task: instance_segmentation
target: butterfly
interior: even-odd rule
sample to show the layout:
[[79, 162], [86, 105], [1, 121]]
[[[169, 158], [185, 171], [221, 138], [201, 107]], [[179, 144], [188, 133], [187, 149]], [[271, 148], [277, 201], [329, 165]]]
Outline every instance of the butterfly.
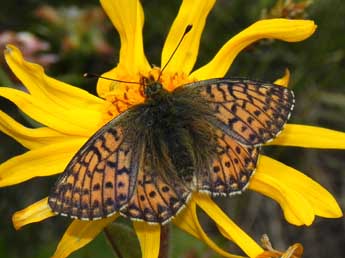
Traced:
[[270, 141], [278, 135], [289, 118], [294, 105], [294, 96], [292, 91], [284, 87], [259, 81], [235, 78], [227, 78], [204, 80], [183, 85], [170, 92], [165, 89], [161, 82], [152, 78], [143, 78], [145, 101], [130, 108], [109, 122], [96, 132], [74, 156], [53, 188], [48, 200], [51, 209], [56, 213], [83, 220], [95, 220], [110, 216], [118, 212], [122, 215], [134, 220], [139, 220], [154, 223], [165, 224], [184, 208], [193, 192], [205, 192], [212, 196], [223, 195], [227, 196], [240, 193], [248, 186], [249, 181], [255, 170], [261, 145]]

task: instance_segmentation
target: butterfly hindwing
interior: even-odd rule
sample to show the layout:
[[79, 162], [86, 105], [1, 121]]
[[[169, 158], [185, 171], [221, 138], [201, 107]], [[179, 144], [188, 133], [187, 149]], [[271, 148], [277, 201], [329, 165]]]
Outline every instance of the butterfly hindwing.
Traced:
[[204, 173], [201, 181], [201, 185], [198, 190], [207, 192], [213, 195], [230, 195], [242, 192], [248, 184], [251, 177], [255, 170], [259, 153], [259, 147], [247, 146], [242, 145], [219, 129], [215, 132], [217, 140], [217, 153], [207, 170], [207, 173]]
[[[125, 115], [120, 115], [102, 128], [86, 142], [67, 166], [64, 172], [57, 182], [48, 200], [50, 206], [54, 212], [74, 218], [85, 220], [93, 220], [103, 218], [118, 212], [132, 219], [146, 221], [150, 223], [166, 223], [182, 209], [186, 203], [190, 194], [189, 189], [177, 178], [172, 179], [166, 171], [158, 171], [157, 167], [153, 165], [153, 160], [157, 160], [152, 153], [152, 148], [147, 148], [145, 140], [136, 133], [130, 133], [129, 130], [135, 130], [136, 126], [127, 120], [125, 124], [133, 125], [124, 129], [122, 121]], [[136, 135], [135, 139], [128, 139]], [[167, 166], [160, 166], [163, 170]]]
[[126, 205], [135, 187], [133, 181], [136, 177], [137, 171], [136, 160], [137, 158], [135, 149], [126, 142], [122, 125], [116, 122], [120, 119], [115, 119], [103, 127], [92, 137], [85, 144], [78, 152], [67, 166], [64, 172], [57, 182], [48, 200], [50, 206], [54, 212], [75, 218], [89, 220], [97, 219], [105, 217], [115, 213]]
[[186, 89], [193, 88], [199, 91], [202, 96], [206, 99], [216, 118], [216, 126], [241, 143], [248, 146], [260, 145], [274, 138], [278, 135], [289, 118], [294, 105], [294, 96], [292, 91], [284, 87], [268, 83], [261, 82], [242, 79], [211, 79], [192, 83], [184, 86]]
[[131, 199], [130, 200], [127, 207], [120, 213], [135, 220], [143, 220], [152, 223], [157, 223], [164, 224], [169, 221], [184, 207], [190, 195], [189, 189], [178, 179], [173, 180], [166, 171], [158, 171], [157, 167], [153, 165], [150, 150], [147, 150], [142, 152], [138, 175], [136, 183], [136, 188]]

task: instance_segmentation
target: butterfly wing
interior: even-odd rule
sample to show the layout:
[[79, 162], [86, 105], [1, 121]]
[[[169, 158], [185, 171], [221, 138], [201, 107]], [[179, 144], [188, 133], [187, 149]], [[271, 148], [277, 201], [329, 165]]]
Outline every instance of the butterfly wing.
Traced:
[[199, 191], [207, 192], [213, 195], [230, 195], [242, 192], [246, 187], [248, 185], [249, 181], [255, 170], [259, 153], [259, 147], [249, 146], [244, 146], [219, 129], [215, 130], [217, 144], [215, 156], [211, 162], [210, 166], [205, 169], [199, 171], [203, 171], [202, 175], [198, 175], [201, 179], [198, 188]]
[[273, 139], [278, 135], [289, 118], [294, 105], [294, 96], [293, 92], [285, 87], [263, 82], [240, 79], [212, 79], [188, 84], [182, 87], [182, 91], [187, 90], [197, 90], [206, 100], [212, 110], [213, 115], [216, 117], [215, 126], [221, 129], [230, 136], [242, 144], [249, 146], [253, 146], [260, 145]]
[[[165, 171], [158, 171], [158, 167], [164, 170], [167, 166], [156, 166], [152, 164], [156, 158], [152, 152], [152, 148], [147, 148], [147, 142], [151, 142], [145, 137], [145, 131], [141, 134], [132, 132], [140, 127], [135, 125], [135, 120], [142, 122], [142, 118], [137, 120], [133, 114], [128, 116], [122, 115], [101, 128], [78, 152], [67, 166], [64, 172], [57, 182], [48, 199], [48, 203], [54, 212], [74, 218], [85, 220], [94, 220], [109, 216], [119, 211], [124, 215], [135, 220], [142, 220], [151, 223], [166, 223], [183, 208], [191, 192], [178, 178], [163, 177], [169, 174]], [[123, 124], [131, 124], [129, 128]], [[132, 109], [126, 112], [133, 113]], [[136, 139], [127, 139], [134, 136]], [[128, 119], [134, 119], [130, 123]]]
[[124, 128], [121, 124], [121, 120], [126, 116], [126, 112], [104, 126], [92, 137], [90, 138], [69, 163], [61, 177], [59, 178], [48, 199], [48, 203], [54, 212], [74, 218], [89, 220], [102, 218], [113, 214], [126, 206], [134, 190], [136, 177], [138, 172], [136, 148], [125, 139], [125, 135]]
[[[125, 115], [134, 112], [132, 108], [101, 128], [78, 152], [68, 165], [63, 174], [56, 184], [48, 200], [50, 207], [57, 213], [80, 219], [90, 220], [102, 218], [113, 214], [118, 211], [132, 219], [143, 220], [152, 223], [166, 223], [183, 208], [190, 195], [191, 188], [184, 185], [179, 178], [172, 176], [177, 171], [158, 171], [162, 168], [170, 168], [170, 166], [157, 166], [154, 162], [157, 158], [147, 144], [149, 139], [143, 139], [135, 133], [127, 134], [136, 128], [135, 123], [130, 123], [136, 115]], [[186, 85], [180, 88], [183, 95], [188, 96], [188, 90], [197, 91], [207, 103], [213, 118], [207, 118], [214, 124], [216, 137], [216, 154], [206, 168], [196, 172], [197, 190], [210, 192], [215, 195], [220, 194], [230, 194], [242, 191], [247, 184], [256, 166], [258, 154], [258, 146], [273, 138], [279, 133], [289, 117], [294, 103], [293, 93], [286, 88], [270, 84], [246, 80], [214, 79]]]
[[259, 152], [259, 146], [269, 141], [278, 135], [289, 118], [294, 105], [294, 97], [293, 92], [286, 88], [274, 84], [242, 79], [211, 79], [197, 82], [185, 85], [175, 91], [177, 95], [192, 95], [196, 93], [203, 98], [210, 111], [205, 118], [213, 124], [215, 133], [216, 143], [216, 153], [212, 159], [202, 168], [198, 168], [196, 172], [197, 184], [197, 190], [210, 193], [213, 195], [229, 195], [242, 192], [246, 187], [256, 168]]
[[144, 141], [147, 145], [142, 149], [136, 188], [126, 208], [121, 211], [122, 214], [135, 220], [145, 221], [149, 223], [157, 223], [164, 224], [170, 221], [185, 205], [188, 201], [191, 191], [179, 178], [171, 176], [177, 173], [174, 171], [169, 171], [169, 166], [160, 166], [155, 163], [155, 158], [152, 152], [153, 148], [148, 147], [150, 141]]

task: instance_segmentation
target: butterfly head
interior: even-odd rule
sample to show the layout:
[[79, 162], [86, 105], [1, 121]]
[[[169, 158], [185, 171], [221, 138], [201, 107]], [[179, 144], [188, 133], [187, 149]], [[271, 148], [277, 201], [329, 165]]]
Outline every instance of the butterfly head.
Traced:
[[143, 77], [142, 82], [142, 83], [144, 90], [144, 95], [149, 99], [156, 99], [166, 95], [167, 91], [164, 88], [161, 82], [156, 80], [153, 76], [149, 76], [151, 77]]
[[145, 96], [149, 99], [158, 100], [162, 99], [162, 97], [167, 96], [169, 95], [167, 90], [164, 89], [162, 84], [160, 83], [160, 79], [163, 72], [168, 65], [171, 60], [185, 37], [190, 31], [192, 29], [192, 25], [190, 23], [185, 29], [185, 30], [181, 38], [176, 47], [170, 56], [170, 57], [160, 71], [158, 77], [158, 79], [156, 79], [152, 76], [151, 76], [147, 78], [143, 77], [142, 85], [144, 86], [144, 92]]

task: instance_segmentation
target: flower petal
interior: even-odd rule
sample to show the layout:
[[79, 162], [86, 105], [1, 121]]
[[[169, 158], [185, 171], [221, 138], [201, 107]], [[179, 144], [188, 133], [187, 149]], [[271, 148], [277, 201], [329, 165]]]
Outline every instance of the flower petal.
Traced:
[[[142, 7], [138, 0], [123, 0], [115, 1], [101, 0], [101, 4], [119, 33], [121, 42], [121, 46], [119, 64], [114, 68], [107, 72], [102, 74], [103, 77], [111, 78], [119, 80], [136, 82], [140, 82], [140, 75], [146, 75], [151, 68], [145, 56], [143, 48], [142, 30], [144, 22], [144, 15]], [[140, 85], [120, 83], [99, 78], [97, 85], [97, 94], [103, 98], [107, 98], [107, 95], [114, 90], [117, 91], [116, 95], [120, 95], [126, 94], [127, 89], [133, 89], [134, 92], [139, 92]], [[117, 88], [121, 85], [122, 90]], [[122, 88], [125, 87], [125, 92]]]
[[66, 137], [70, 138], [68, 139], [78, 138], [78, 136], [67, 136], [47, 127], [35, 128], [36, 129], [26, 127], [17, 122], [5, 113], [0, 110], [0, 131], [8, 135], [14, 139], [25, 147], [29, 149], [34, 149], [43, 147], [52, 144], [56, 144], [66, 140]]
[[100, 109], [105, 101], [81, 89], [62, 82], [45, 75], [43, 68], [39, 65], [25, 61], [19, 49], [12, 45], [8, 45], [5, 51], [5, 56], [7, 63], [16, 76], [27, 88], [32, 95], [39, 99], [48, 99], [52, 102], [68, 109], [72, 108], [93, 109]]
[[314, 126], [301, 125], [295, 124], [287, 124], [282, 132], [278, 137], [268, 144], [271, 145], [277, 145], [292, 146], [309, 148], [334, 149], [345, 149], [345, 133], [343, 132], [328, 129]]
[[0, 96], [6, 98], [14, 103], [26, 114], [38, 122], [58, 131], [68, 134], [84, 136], [89, 136], [97, 130], [101, 126], [103, 115], [99, 110], [85, 109], [75, 108], [71, 109], [67, 109], [45, 98], [38, 98], [19, 90], [4, 87], [0, 87]]
[[[142, 30], [144, 22], [144, 15], [142, 7], [138, 0], [116, 0], [118, 1], [101, 0], [101, 3], [104, 9], [119, 33], [121, 42], [120, 58], [118, 66], [124, 69], [129, 75], [135, 75], [141, 72], [145, 72], [149, 70], [150, 66], [145, 56], [143, 47]], [[106, 74], [112, 78], [117, 79], [113, 77], [109, 74]]]
[[288, 87], [288, 86], [290, 79], [290, 71], [287, 69], [285, 69], [285, 73], [284, 76], [278, 79], [274, 82], [274, 84], [286, 87]]
[[207, 235], [202, 228], [199, 222], [196, 212], [196, 204], [193, 198], [192, 198], [188, 205], [178, 216], [173, 219], [173, 223], [181, 229], [185, 231], [190, 234], [196, 238], [202, 240], [212, 249], [223, 257], [234, 258], [242, 258], [242, 256], [239, 256], [231, 254], [223, 250], [216, 245]]
[[313, 180], [302, 173], [286, 165], [266, 156], [261, 156], [260, 165], [262, 162], [262, 170], [264, 170], [266, 174], [276, 178], [278, 180], [285, 183], [288, 187], [292, 189], [296, 192], [298, 191], [306, 198], [313, 208], [316, 215], [323, 217], [330, 218], [337, 218], [343, 215], [341, 210], [337, 202], [333, 196], [324, 188], [319, 184]]
[[336, 201], [330, 193], [319, 184], [303, 174], [288, 166], [275, 160], [261, 154], [257, 170], [252, 179], [249, 188], [265, 195], [277, 201], [283, 209], [285, 217], [291, 224], [300, 225], [310, 225], [314, 219], [314, 215], [330, 218], [337, 218], [342, 216], [342, 213]]
[[195, 194], [194, 198], [198, 206], [200, 206], [217, 225], [220, 230], [224, 236], [231, 240], [235, 243], [250, 257], [255, 257], [262, 253], [264, 250], [251, 238], [234, 223], [211, 199], [208, 195], [202, 194]]
[[13, 224], [16, 230], [17, 230], [26, 225], [32, 223], [39, 222], [48, 218], [56, 215], [51, 209], [48, 204], [48, 197], [45, 198], [31, 205], [20, 211], [14, 213], [13, 217], [12, 218]]
[[197, 58], [201, 35], [205, 25], [206, 19], [216, 0], [206, 0], [202, 1], [194, 0], [184, 0], [181, 6], [178, 14], [171, 28], [164, 45], [161, 60], [161, 67], [163, 67], [171, 56], [182, 36], [188, 24], [189, 25], [193, 25], [192, 29], [184, 39], [174, 56], [165, 70], [166, 73], [183, 73], [188, 75], [192, 69], [195, 63]]
[[160, 245], [160, 225], [151, 225], [145, 222], [139, 222], [133, 221], [133, 225], [134, 227], [139, 240], [140, 246], [141, 246], [142, 258], [158, 258]]
[[281, 252], [277, 250], [272, 249], [272, 246], [271, 248], [268, 252], [268, 250], [264, 252], [255, 258], [301, 258], [304, 250], [302, 245], [300, 243], [296, 243], [291, 246], [284, 252]]
[[316, 28], [316, 26], [313, 21], [307, 20], [270, 19], [268, 20], [262, 20], [253, 24], [229, 40], [209, 63], [192, 73], [190, 77], [196, 78], [200, 80], [212, 78], [223, 77], [226, 73], [235, 58], [243, 49], [256, 41], [266, 38], [270, 38], [277, 39], [289, 42], [295, 42], [304, 40], [313, 34]]
[[300, 226], [301, 225], [311, 225], [315, 217], [314, 214], [314, 209], [304, 197], [304, 196], [290, 188], [283, 183], [276, 179], [259, 172], [259, 168], [258, 168], [250, 183], [249, 188], [273, 199], [278, 202], [283, 210], [285, 218], [289, 223]]
[[198, 220], [195, 220], [196, 212], [196, 204], [192, 197], [191, 199], [185, 208], [174, 218], [173, 218], [172, 222], [181, 229], [185, 231], [190, 234], [196, 238], [201, 239], [200, 237], [199, 230], [202, 230]]
[[69, 256], [73, 252], [79, 249], [84, 246], [90, 242], [110, 223], [116, 219], [119, 215], [117, 214], [110, 217], [98, 220], [92, 221], [88, 221], [74, 220], [71, 224], [66, 231], [59, 244], [52, 258], [63, 258]]
[[281, 258], [288, 258], [292, 257], [301, 258], [303, 254], [304, 249], [301, 243], [295, 243], [286, 250], [283, 254]]
[[144, 98], [142, 92], [141, 85], [137, 83], [140, 81], [140, 76], [145, 74], [140, 73], [133, 75], [128, 75], [125, 70], [118, 66], [112, 70], [103, 74], [102, 76], [108, 78], [116, 78], [116, 79], [128, 82], [135, 82], [133, 83], [128, 83], [120, 82], [105, 80], [101, 78], [98, 80], [97, 89], [97, 94], [101, 97], [105, 99], [110, 104], [107, 109], [108, 112], [109, 110], [112, 114], [117, 115], [128, 109], [131, 106], [143, 102]]
[[64, 170], [66, 166], [76, 152], [83, 144], [87, 139], [85, 138], [69, 140], [68, 138], [63, 142], [29, 151], [21, 155], [12, 158], [3, 163], [0, 164], [0, 187], [2, 187], [20, 183], [34, 177], [43, 176], [48, 176], [60, 173]]

